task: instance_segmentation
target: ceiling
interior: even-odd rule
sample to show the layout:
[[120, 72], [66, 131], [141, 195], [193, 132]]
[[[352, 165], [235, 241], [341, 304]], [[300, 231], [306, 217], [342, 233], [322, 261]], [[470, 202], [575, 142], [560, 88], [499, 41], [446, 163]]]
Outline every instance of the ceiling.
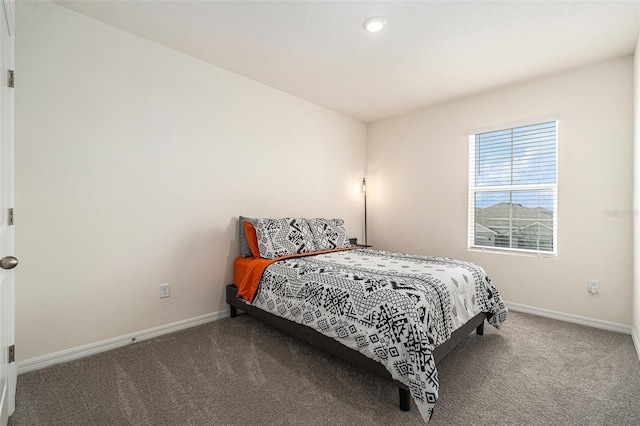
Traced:
[[[58, 0], [58, 4], [223, 68], [362, 121], [369, 122], [579, 67], [633, 54], [640, 25], [640, 1], [294, 1], [228, 1], [90, 0], [70, 1]], [[364, 31], [361, 23], [370, 16], [384, 16], [389, 24], [377, 35]]]

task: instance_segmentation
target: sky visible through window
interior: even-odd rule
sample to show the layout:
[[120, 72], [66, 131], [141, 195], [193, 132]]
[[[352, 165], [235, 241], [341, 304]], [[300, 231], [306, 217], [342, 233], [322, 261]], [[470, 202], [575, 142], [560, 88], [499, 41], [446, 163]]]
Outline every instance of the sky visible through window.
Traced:
[[[543, 208], [553, 212], [554, 198], [554, 190], [536, 189], [517, 190], [514, 186], [556, 184], [556, 121], [537, 124], [475, 135], [476, 162], [475, 167], [475, 185], [477, 189], [485, 188], [489, 190], [476, 192], [476, 208], [483, 208], [502, 203], [518, 204], [530, 208]], [[497, 187], [510, 187], [510, 190], [490, 191]]]

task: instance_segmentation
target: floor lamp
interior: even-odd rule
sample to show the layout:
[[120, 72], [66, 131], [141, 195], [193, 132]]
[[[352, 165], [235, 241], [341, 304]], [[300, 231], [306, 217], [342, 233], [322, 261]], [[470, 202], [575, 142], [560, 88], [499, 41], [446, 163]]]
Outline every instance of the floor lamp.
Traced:
[[367, 202], [366, 179], [367, 178], [363, 177], [362, 182], [362, 191], [364, 195], [364, 245], [366, 246], [368, 245], [367, 234]]

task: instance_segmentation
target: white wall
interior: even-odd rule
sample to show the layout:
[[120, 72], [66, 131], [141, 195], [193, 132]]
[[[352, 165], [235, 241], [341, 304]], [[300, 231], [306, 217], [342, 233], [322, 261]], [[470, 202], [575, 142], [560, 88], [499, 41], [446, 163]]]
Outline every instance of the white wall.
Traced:
[[[18, 359], [23, 360], [226, 309], [222, 287], [232, 281], [232, 261], [239, 253], [236, 231], [238, 215], [282, 217], [343, 216], [351, 235], [361, 235], [361, 197], [356, 188], [365, 171], [367, 127], [362, 123], [83, 16], [48, 2], [17, 2], [16, 175], [16, 251], [21, 263], [16, 273], [16, 330]], [[159, 284], [171, 282], [171, 298], [159, 300]]]
[[[370, 207], [369, 241], [378, 248], [460, 258], [476, 262], [485, 268], [507, 301], [520, 304], [629, 325], [632, 320], [632, 224], [633, 57], [620, 59], [580, 69], [370, 124], [368, 128], [368, 160], [367, 171]], [[471, 252], [467, 247], [468, 153], [467, 130], [559, 113], [559, 165], [558, 258], [550, 258]], [[590, 295], [586, 290], [588, 278], [601, 280], [600, 295]], [[619, 211], [616, 216], [607, 215], [607, 211]]]

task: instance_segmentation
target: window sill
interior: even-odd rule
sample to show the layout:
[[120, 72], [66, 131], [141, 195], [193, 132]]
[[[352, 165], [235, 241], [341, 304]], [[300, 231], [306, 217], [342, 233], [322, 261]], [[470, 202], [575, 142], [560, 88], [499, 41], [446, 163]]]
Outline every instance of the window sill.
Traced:
[[553, 258], [557, 258], [557, 252], [540, 252], [528, 250], [503, 248], [505, 249], [490, 247], [476, 246], [472, 246], [467, 249], [472, 252], [478, 252], [498, 254], [529, 257]]

